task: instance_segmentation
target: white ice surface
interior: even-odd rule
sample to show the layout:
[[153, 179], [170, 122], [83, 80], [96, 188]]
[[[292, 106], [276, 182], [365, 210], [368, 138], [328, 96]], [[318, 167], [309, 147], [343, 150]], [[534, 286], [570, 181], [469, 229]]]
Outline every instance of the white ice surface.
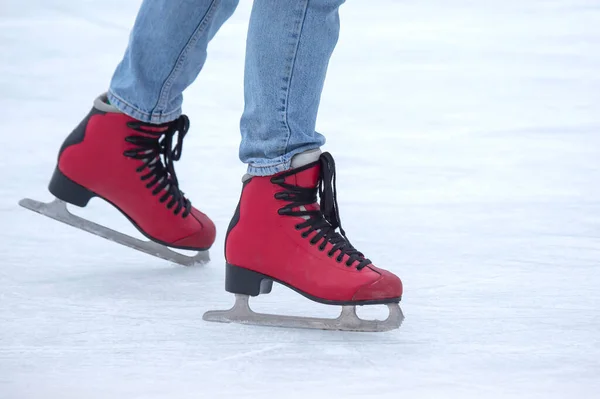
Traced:
[[[244, 39], [250, 2], [245, 0], [211, 45], [205, 72], [186, 94], [185, 110], [193, 123], [178, 170], [183, 189], [201, 209], [213, 217], [220, 231], [208, 266], [191, 268], [177, 267], [80, 232], [17, 207], [22, 196], [51, 200], [46, 188], [62, 139], [88, 110], [95, 95], [104, 90], [123, 51], [139, 0], [0, 0], [0, 107], [2, 111], [0, 209], [0, 398], [112, 398], [544, 398], [599, 398], [600, 386], [600, 5], [597, 0], [508, 0], [352, 1], [343, 6], [343, 33], [331, 65], [318, 127], [329, 136], [327, 148], [337, 157], [342, 220], [352, 242], [378, 264], [400, 275], [405, 282], [404, 311], [407, 318], [401, 330], [379, 334], [289, 330], [205, 323], [200, 318], [204, 311], [231, 305], [233, 299], [223, 291], [224, 263], [222, 252], [224, 233], [238, 198], [243, 167], [237, 159], [238, 123], [241, 110]], [[336, 309], [313, 303], [279, 286], [253, 303], [258, 310], [309, 315], [334, 315]], [[79, 213], [134, 234], [123, 217], [107, 205], [96, 202]], [[362, 308], [363, 314], [380, 312]]]

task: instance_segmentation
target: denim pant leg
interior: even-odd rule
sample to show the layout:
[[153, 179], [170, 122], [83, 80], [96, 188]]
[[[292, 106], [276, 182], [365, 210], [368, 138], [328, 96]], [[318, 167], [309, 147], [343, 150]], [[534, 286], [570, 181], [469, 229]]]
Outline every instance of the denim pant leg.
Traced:
[[145, 122], [154, 123], [162, 123], [172, 121], [181, 115], [182, 93], [196, 78], [203, 66], [207, 55], [207, 46], [220, 27], [233, 13], [239, 0], [144, 0], [131, 33], [127, 50], [122, 61], [117, 67], [111, 82], [108, 97], [111, 104], [132, 117]]
[[240, 160], [249, 164], [248, 173], [254, 175], [269, 175], [289, 169], [292, 156], [303, 151], [318, 148], [324, 144], [326, 138], [315, 131], [317, 113], [329, 60], [337, 42], [339, 33], [339, 7], [345, 0], [298, 0], [292, 1], [270, 0], [254, 0], [247, 41], [244, 88], [245, 92], [245, 108], [240, 124], [242, 139], [240, 150]]

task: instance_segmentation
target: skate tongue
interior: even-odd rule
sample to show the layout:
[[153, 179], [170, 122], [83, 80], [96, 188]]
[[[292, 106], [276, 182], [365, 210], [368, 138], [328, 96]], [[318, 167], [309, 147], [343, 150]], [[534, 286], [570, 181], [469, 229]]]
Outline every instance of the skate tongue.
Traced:
[[[292, 158], [291, 167], [293, 169], [299, 169], [301, 170], [287, 179], [289, 184], [307, 188], [313, 188], [317, 186], [320, 172], [320, 164], [317, 162], [322, 152], [319, 148], [314, 150], [306, 151], [296, 155]], [[313, 163], [317, 163], [309, 168], [304, 168]]]
[[287, 178], [288, 183], [301, 187], [308, 188], [313, 188], [317, 187], [320, 171], [320, 166], [321, 165], [317, 164], [307, 169], [302, 171], [301, 171]]
[[[301, 170], [296, 173], [285, 178], [286, 183], [294, 186], [311, 189], [315, 189], [316, 191], [320, 174], [320, 165], [321, 164], [317, 163], [311, 166], [305, 165], [308, 169]], [[304, 211], [315, 211], [319, 210], [319, 204], [315, 202], [315, 203], [305, 205], [300, 208], [294, 209], [297, 211], [301, 210]], [[302, 169], [303, 167], [299, 168]]]
[[[316, 189], [318, 182], [320, 171], [320, 166], [321, 165], [317, 164], [312, 167], [289, 177], [286, 179], [290, 184], [301, 187], [310, 188], [314, 188]], [[305, 205], [302, 210], [313, 211], [319, 210], [319, 204], [315, 202], [316, 203]]]

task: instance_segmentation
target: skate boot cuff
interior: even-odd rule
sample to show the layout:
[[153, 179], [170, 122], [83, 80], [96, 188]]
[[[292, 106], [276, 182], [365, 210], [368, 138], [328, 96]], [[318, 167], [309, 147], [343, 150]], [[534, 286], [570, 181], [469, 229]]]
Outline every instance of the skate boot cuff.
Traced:
[[320, 156], [322, 152], [319, 148], [307, 151], [297, 154], [292, 157], [291, 164], [291, 169], [299, 168], [308, 164], [318, 161]]
[[119, 109], [108, 103], [108, 100], [107, 93], [103, 93], [95, 99], [94, 104], [94, 108], [95, 108], [100, 111], [107, 113], [122, 113]]
[[[319, 148], [310, 150], [297, 154], [293, 156], [291, 162], [290, 169], [296, 169], [314, 162], [318, 161], [322, 152]], [[245, 174], [242, 178], [242, 182], [246, 182], [254, 176], [250, 174]]]

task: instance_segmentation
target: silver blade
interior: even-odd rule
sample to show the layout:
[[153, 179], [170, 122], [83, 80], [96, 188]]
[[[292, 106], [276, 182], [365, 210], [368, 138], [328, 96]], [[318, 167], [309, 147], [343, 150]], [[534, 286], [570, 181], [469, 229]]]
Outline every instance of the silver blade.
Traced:
[[189, 256], [173, 251], [162, 245], [151, 241], [144, 241], [119, 232], [77, 216], [69, 212], [64, 201], [57, 199], [49, 203], [45, 203], [26, 198], [19, 201], [19, 205], [25, 208], [48, 217], [98, 236], [156, 257], [182, 265], [189, 266], [200, 263], [205, 263], [209, 261], [209, 255], [208, 251], [199, 251], [195, 256]]
[[203, 320], [207, 321], [227, 323], [235, 323], [279, 327], [331, 330], [366, 332], [381, 332], [393, 330], [399, 328], [404, 318], [402, 311], [397, 303], [387, 304], [389, 311], [389, 317], [384, 320], [363, 320], [356, 315], [356, 306], [343, 306], [340, 316], [334, 319], [306, 317], [256, 313], [249, 307], [249, 295], [235, 294], [236, 302], [230, 310], [207, 311], [203, 316]]

